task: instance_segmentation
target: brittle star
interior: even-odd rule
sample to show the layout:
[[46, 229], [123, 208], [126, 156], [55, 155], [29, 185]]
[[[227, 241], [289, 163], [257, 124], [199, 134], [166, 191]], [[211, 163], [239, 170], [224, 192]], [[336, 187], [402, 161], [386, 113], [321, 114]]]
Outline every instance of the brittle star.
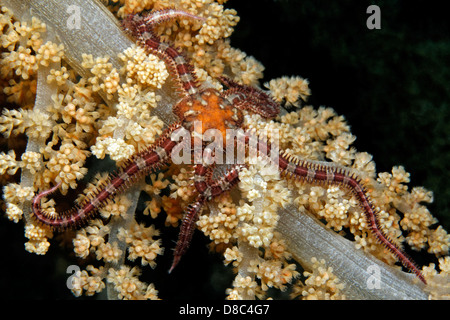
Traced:
[[[149, 172], [153, 172], [170, 161], [172, 153], [184, 143], [180, 141], [181, 132], [188, 132], [194, 144], [210, 129], [218, 131], [226, 141], [228, 129], [243, 129], [243, 110], [256, 113], [265, 118], [273, 118], [278, 115], [280, 107], [271, 97], [259, 88], [243, 85], [225, 77], [218, 78], [227, 89], [220, 93], [217, 89], [201, 87], [193, 67], [189, 62], [187, 56], [170, 44], [162, 41], [154, 32], [154, 25], [177, 18], [204, 20], [205, 19], [176, 9], [164, 9], [145, 16], [129, 15], [122, 22], [124, 30], [137, 40], [138, 44], [164, 61], [172, 76], [181, 99], [172, 108], [179, 121], [168, 127], [153, 145], [131, 157], [116, 173], [110, 175], [107, 181], [98, 187], [93, 195], [63, 214], [49, 214], [40, 208], [41, 198], [58, 190], [59, 184], [38, 194], [33, 200], [32, 211], [38, 221], [57, 230], [79, 227], [94, 218], [99, 209], [106, 204], [108, 199], [125, 190], [137, 180]], [[274, 162], [287, 179], [297, 179], [312, 185], [335, 185], [342, 186], [353, 193], [363, 211], [371, 231], [376, 238], [400, 260], [405, 267], [417, 275], [421, 281], [426, 282], [421, 272], [411, 258], [388, 238], [379, 223], [377, 210], [371, 201], [369, 195], [360, 178], [348, 169], [330, 163], [300, 160], [282, 151], [278, 151]], [[214, 198], [233, 188], [239, 181], [239, 172], [244, 165], [235, 164], [218, 178], [213, 179], [214, 166], [206, 161], [195, 166], [194, 183], [197, 193], [196, 199], [187, 208], [182, 222], [170, 272], [174, 269], [189, 246], [200, 213], [205, 204]], [[244, 134], [243, 143], [250, 148], [268, 151], [274, 150], [269, 143], [259, 139], [252, 147], [249, 134]], [[200, 141], [201, 151], [206, 151], [205, 144]], [[200, 122], [202, 126], [196, 126], [195, 122]], [[230, 144], [225, 144], [223, 151]]]

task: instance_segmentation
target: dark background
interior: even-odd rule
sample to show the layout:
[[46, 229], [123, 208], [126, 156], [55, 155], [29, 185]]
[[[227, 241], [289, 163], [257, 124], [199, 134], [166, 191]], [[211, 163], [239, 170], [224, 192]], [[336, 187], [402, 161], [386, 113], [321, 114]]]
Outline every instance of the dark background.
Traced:
[[[450, 23], [443, 2], [425, 1], [312, 1], [275, 1], [263, 0], [253, 1], [231, 0], [225, 6], [236, 9], [241, 19], [231, 39], [231, 44], [262, 62], [266, 69], [262, 83], [284, 75], [293, 76], [298, 75], [309, 79], [312, 93], [309, 103], [317, 107], [322, 105], [334, 108], [338, 114], [344, 115], [351, 127], [351, 131], [357, 138], [355, 145], [359, 151], [365, 151], [373, 155], [378, 172], [390, 171], [393, 165], [403, 165], [411, 175], [410, 187], [423, 186], [434, 192], [435, 202], [428, 207], [446, 229], [450, 231], [450, 186], [448, 182], [450, 165], [450, 72], [448, 66], [450, 59]], [[37, 256], [24, 251], [23, 224], [15, 224], [1, 217], [0, 232], [3, 252], [0, 267], [0, 298], [5, 299], [72, 299], [73, 295], [66, 287], [66, 266], [79, 263], [54, 243], [46, 256]], [[217, 256], [208, 254], [204, 237], [197, 233], [189, 251], [172, 275], [166, 275], [171, 262], [171, 251], [178, 232], [164, 227], [166, 254], [159, 261], [155, 271], [144, 268], [143, 281], [154, 282], [162, 298], [220, 299], [224, 298], [224, 288], [231, 287], [232, 275]], [[367, 6], [377, 4], [381, 10], [381, 30], [370, 30], [366, 28]]]

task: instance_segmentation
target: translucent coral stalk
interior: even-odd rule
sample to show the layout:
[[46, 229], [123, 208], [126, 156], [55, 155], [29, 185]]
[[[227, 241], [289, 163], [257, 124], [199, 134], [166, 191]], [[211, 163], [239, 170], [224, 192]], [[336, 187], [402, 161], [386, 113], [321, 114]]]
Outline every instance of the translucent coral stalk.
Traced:
[[[125, 260], [127, 248], [125, 241], [121, 241], [118, 236], [122, 227], [126, 230], [130, 228], [134, 220], [134, 214], [136, 210], [137, 204], [136, 198], [137, 200], [144, 184], [141, 183], [131, 188], [126, 194], [127, 198], [129, 199], [131, 204], [128, 208], [126, 213], [124, 219], [117, 217], [111, 221], [109, 225], [110, 229], [109, 237], [108, 238], [108, 242], [112, 244], [117, 243], [121, 252], [121, 254], [117, 262], [113, 263], [109, 263], [105, 266], [107, 270], [113, 269], [119, 271], [121, 267], [125, 264]], [[119, 293], [115, 290], [113, 286], [108, 283], [107, 288], [107, 296], [109, 300], [119, 300]]]
[[[255, 278], [255, 273], [249, 270], [251, 261], [256, 261], [259, 257], [258, 253], [258, 249], [252, 246], [245, 242], [239, 243], [239, 247], [242, 253], [243, 259], [239, 266], [238, 275], [243, 278], [250, 277], [253, 281]], [[255, 300], [255, 294], [249, 294], [247, 291], [243, 293], [242, 299], [247, 300]]]
[[354, 243], [337, 234], [333, 231], [324, 227], [321, 223], [306, 212], [297, 212], [294, 206], [289, 206], [279, 211], [280, 217], [276, 230], [288, 241], [288, 248], [298, 262], [307, 269], [312, 267], [311, 258], [323, 259], [333, 268], [333, 272], [345, 286], [343, 292], [349, 299], [410, 299], [415, 300], [428, 299], [428, 295], [423, 290], [424, 285], [411, 275], [389, 266], [376, 258], [355, 248]]
[[[109, 56], [113, 68], [120, 69], [122, 65], [118, 55], [136, 43], [123, 32], [117, 20], [108, 10], [105, 6], [98, 1], [71, 0], [23, 1], [6, 0], [1, 3], [12, 10], [15, 17], [22, 21], [31, 20], [31, 15], [46, 23], [48, 32], [54, 33], [59, 42], [64, 44], [65, 52], [64, 58], [77, 73], [82, 76], [89, 76], [88, 71], [82, 67], [83, 54], [90, 54], [94, 57], [100, 57]], [[160, 106], [171, 105], [179, 98], [177, 94], [170, 86], [166, 86], [156, 92], [161, 97]], [[158, 116], [167, 124], [173, 123], [176, 119], [170, 108], [163, 108], [154, 109], [154, 115]], [[109, 100], [104, 97], [106, 102], [112, 105], [118, 101]]]
[[[47, 108], [52, 103], [51, 98], [53, 94], [56, 94], [58, 89], [56, 84], [47, 84], [47, 77], [50, 73], [50, 69], [56, 68], [60, 66], [60, 62], [52, 62], [47, 67], [42, 66], [38, 69], [37, 86], [37, 93], [35, 101], [34, 111], [38, 112], [51, 118]], [[45, 147], [45, 140], [49, 137], [41, 136], [37, 138], [29, 137], [26, 149], [26, 152], [40, 152], [40, 149]], [[21, 187], [33, 187], [34, 181], [34, 174], [29, 170], [22, 170], [21, 179]], [[28, 203], [24, 203], [22, 209], [28, 221], [31, 205]]]

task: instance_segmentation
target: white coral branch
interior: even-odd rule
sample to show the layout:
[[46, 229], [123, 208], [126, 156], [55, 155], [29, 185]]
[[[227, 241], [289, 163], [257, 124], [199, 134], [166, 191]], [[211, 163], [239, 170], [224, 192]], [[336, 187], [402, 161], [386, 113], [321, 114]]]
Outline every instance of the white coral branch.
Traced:
[[[280, 219], [277, 229], [290, 243], [290, 250], [296, 259], [307, 268], [311, 257], [324, 258], [328, 261], [341, 281], [346, 283], [346, 297], [362, 299], [426, 299], [427, 295], [420, 286], [413, 283], [413, 278], [395, 270], [361, 251], [356, 249], [354, 245], [330, 230], [326, 229], [315, 219], [304, 213], [298, 212], [294, 207], [289, 207], [280, 211]], [[83, 60], [81, 54], [90, 54], [95, 57], [108, 55], [113, 67], [119, 70], [121, 66], [119, 54], [134, 43], [121, 31], [117, 21], [107, 9], [97, 1], [73, 0], [22, 1], [4, 0], [3, 4], [10, 8], [19, 19], [24, 20], [30, 17], [30, 10], [34, 16], [45, 22], [50, 29], [57, 35], [64, 46], [68, 63], [82, 76], [87, 76], [87, 70], [81, 66]], [[174, 119], [170, 106], [175, 102], [176, 95], [170, 87], [164, 86], [156, 92], [162, 98], [155, 112], [166, 124], [172, 123]], [[368, 268], [373, 265], [377, 266], [382, 274], [381, 290], [375, 290], [366, 284], [370, 275]], [[77, 7], [81, 12], [79, 24], [82, 31], [68, 29], [68, 6]], [[54, 92], [45, 92], [54, 89], [48, 85], [39, 86], [43, 82], [38, 80], [38, 88], [36, 107], [47, 105], [45, 98], [49, 99]], [[32, 177], [24, 174], [21, 181], [27, 185], [32, 185]], [[39, 143], [30, 142], [27, 151], [38, 151]], [[45, 69], [39, 68], [39, 78], [45, 73]], [[118, 102], [104, 98], [106, 102], [112, 104]]]

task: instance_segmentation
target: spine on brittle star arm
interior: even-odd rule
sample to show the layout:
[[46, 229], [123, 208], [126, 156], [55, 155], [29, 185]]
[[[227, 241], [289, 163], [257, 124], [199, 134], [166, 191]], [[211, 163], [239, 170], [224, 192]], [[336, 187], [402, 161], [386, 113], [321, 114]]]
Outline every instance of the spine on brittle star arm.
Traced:
[[198, 81], [193, 67], [189, 62], [188, 58], [179, 50], [172, 45], [161, 41], [159, 37], [154, 31], [154, 26], [163, 22], [178, 18], [188, 18], [202, 21], [206, 19], [180, 10], [170, 9], [164, 9], [153, 13], [144, 17], [137, 15], [131, 15], [126, 17], [122, 23], [124, 30], [136, 38], [137, 42], [150, 53], [154, 54], [163, 60], [166, 64], [169, 71], [175, 78], [178, 83], [177, 87], [184, 94], [191, 96], [198, 93]]
[[[367, 191], [359, 178], [348, 169], [324, 162], [316, 163], [311, 161], [299, 160], [286, 153], [280, 153], [276, 159], [270, 159], [278, 165], [280, 171], [290, 178], [300, 179], [311, 184], [319, 184], [344, 186], [355, 195], [362, 209], [372, 233], [377, 239], [381, 243], [396, 256], [403, 265], [417, 276], [422, 282], [426, 282], [420, 270], [411, 258], [401, 249], [390, 240], [383, 231], [378, 219], [378, 212], [372, 203]], [[258, 149], [267, 151], [271, 149], [269, 145], [263, 141], [258, 141]]]
[[222, 76], [217, 79], [223, 84], [229, 88], [222, 94], [230, 100], [234, 107], [241, 109], [250, 111], [258, 114], [265, 118], [274, 118], [279, 114], [280, 108], [277, 102], [274, 101], [270, 95], [262, 91], [261, 89], [250, 86], [240, 84], [227, 77]]
[[189, 247], [191, 241], [196, 227], [196, 223], [198, 219], [201, 210], [206, 200], [205, 196], [199, 195], [194, 203], [189, 205], [187, 209], [187, 212], [183, 220], [180, 230], [177, 243], [175, 248], [173, 261], [168, 273], [172, 272], [179, 262], [181, 258], [186, 252]]
[[202, 194], [203, 193], [207, 190], [208, 186], [208, 182], [210, 181], [212, 172], [212, 168], [201, 164], [197, 164], [195, 167], [194, 176], [194, 185], [198, 193]]
[[149, 15], [144, 18], [144, 21], [150, 25], [155, 25], [160, 24], [160, 23], [169, 21], [176, 18], [185, 18], [203, 21], [207, 20], [206, 19], [202, 17], [194, 15], [188, 12], [180, 10], [167, 8], [169, 9], [164, 9], [153, 12]]
[[229, 170], [219, 179], [214, 180], [212, 177], [213, 173], [213, 168], [202, 164], [198, 164], [195, 166], [194, 177], [194, 185], [198, 193], [203, 195], [209, 199], [217, 196], [230, 189], [239, 182], [239, 170], [244, 166], [240, 165], [234, 165], [232, 169]]
[[210, 175], [212, 171], [211, 167], [206, 167], [202, 165], [197, 165], [195, 171], [196, 179], [205, 182], [200, 186], [196, 187], [199, 194], [195, 202], [189, 205], [188, 207], [180, 229], [179, 237], [175, 249], [173, 263], [168, 273], [171, 273], [187, 250], [190, 244], [200, 212], [206, 202], [219, 195], [229, 190], [239, 182], [239, 171], [242, 166], [236, 166], [230, 170], [223, 176], [217, 180], [213, 180]]
[[158, 140], [153, 146], [135, 155], [120, 168], [117, 173], [111, 175], [102, 185], [98, 186], [93, 195], [86, 198], [81, 205], [75, 206], [70, 210], [61, 214], [50, 214], [41, 209], [40, 203], [41, 198], [56, 191], [60, 183], [48, 190], [42, 192], [33, 199], [32, 206], [33, 215], [39, 222], [50, 226], [55, 229], [60, 229], [75, 228], [84, 224], [87, 220], [91, 219], [96, 212], [108, 202], [106, 201], [118, 193], [122, 192], [127, 189], [130, 185], [145, 174], [158, 168], [164, 164], [169, 158], [171, 152], [178, 143], [179, 136], [172, 134], [181, 125], [177, 124], [169, 128]]

